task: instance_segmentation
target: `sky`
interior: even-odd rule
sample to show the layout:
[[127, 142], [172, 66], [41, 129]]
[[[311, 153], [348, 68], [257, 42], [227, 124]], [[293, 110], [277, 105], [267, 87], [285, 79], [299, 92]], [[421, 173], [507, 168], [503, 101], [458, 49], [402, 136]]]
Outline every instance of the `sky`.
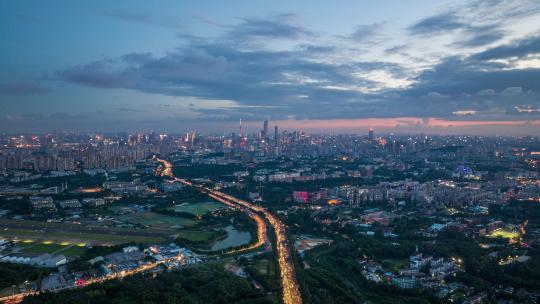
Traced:
[[394, 0], [374, 1], [346, 0], [258, 1], [14, 1], [0, 0], [0, 132], [99, 131], [138, 131], [181, 132], [192, 129], [205, 133], [225, 133], [237, 130], [240, 118], [247, 129], [259, 129], [266, 118], [282, 128], [321, 132], [365, 132], [369, 126], [381, 132], [451, 134], [521, 135], [540, 135], [540, 0], [411, 1]]

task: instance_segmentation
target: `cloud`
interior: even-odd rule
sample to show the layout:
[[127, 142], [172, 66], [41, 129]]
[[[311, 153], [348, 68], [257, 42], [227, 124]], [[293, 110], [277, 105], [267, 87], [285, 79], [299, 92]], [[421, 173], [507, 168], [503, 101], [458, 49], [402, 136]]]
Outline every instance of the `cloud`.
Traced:
[[478, 47], [488, 45], [500, 40], [505, 36], [505, 31], [501, 30], [496, 27], [488, 26], [483, 26], [479, 27], [471, 27], [467, 29], [463, 35], [464, 39], [456, 41], [456, 45], [463, 47]]
[[229, 27], [228, 36], [229, 39], [242, 41], [256, 39], [297, 39], [313, 35], [314, 33], [299, 25], [296, 23], [297, 16], [293, 14], [280, 14], [267, 18], [243, 18], [241, 23]]
[[15, 83], [0, 84], [0, 94], [13, 95], [38, 95], [48, 93], [51, 91], [50, 89], [34, 82], [17, 82]]
[[371, 41], [376, 38], [381, 36], [380, 35], [380, 31], [382, 27], [383, 27], [385, 23], [383, 22], [378, 22], [376, 23], [360, 25], [356, 26], [355, 31], [346, 38], [348, 38], [354, 41], [360, 42], [364, 42]]
[[134, 12], [123, 10], [108, 10], [101, 13], [107, 17], [127, 22], [136, 23], [147, 24], [167, 28], [180, 29], [184, 27], [180, 19], [176, 17], [161, 16], [157, 16], [146, 13]]
[[479, 91], [477, 94], [480, 96], [491, 96], [495, 95], [495, 91], [492, 89], [486, 89]]
[[519, 95], [523, 93], [523, 89], [520, 87], [507, 87], [509, 88], [504, 89], [501, 94], [505, 96], [514, 96]]
[[471, 48], [485, 46], [493, 43], [499, 41], [506, 36], [507, 32], [505, 28], [523, 19], [540, 13], [540, 2], [533, 0], [477, 0], [465, 2], [463, 5], [452, 6], [434, 15], [422, 19], [414, 23], [408, 27], [409, 33], [414, 36], [452, 35], [455, 40], [455, 45], [462, 48]]
[[61, 72], [61, 77], [67, 80], [77, 83], [82, 83], [90, 86], [99, 87], [111, 88], [128, 87], [130, 82], [134, 81], [133, 76], [129, 74], [129, 70], [125, 70], [121, 67], [115, 67], [114, 65], [118, 63], [123, 63], [128, 65], [135, 63], [130, 59], [143, 56], [140, 54], [129, 54], [118, 60], [110, 61], [112, 60], [97, 61], [89, 64], [76, 66]]
[[[191, 96], [203, 99], [224, 100], [237, 105], [232, 112], [228, 106], [211, 109], [194, 109], [203, 117], [219, 117], [223, 119], [251, 118], [256, 119], [271, 115], [277, 119], [293, 115], [299, 119], [417, 116], [424, 117], [446, 117], [465, 108], [476, 111], [483, 109], [512, 108], [518, 100], [511, 99], [519, 90], [533, 92], [519, 100], [534, 103], [540, 89], [537, 80], [540, 76], [540, 69], [509, 69], [505, 66], [476, 59], [476, 55], [465, 57], [449, 57], [415, 77], [413, 84], [401, 89], [393, 89], [388, 85], [369, 78], [371, 72], [384, 72], [396, 78], [410, 77], [407, 70], [395, 63], [373, 61], [344, 63], [313, 61], [312, 53], [303, 48], [292, 51], [270, 51], [266, 49], [254, 49], [246, 51], [233, 46], [212, 42], [194, 42], [188, 46], [180, 48], [161, 57], [154, 57], [146, 54], [131, 54], [114, 59], [95, 62], [65, 70], [61, 74], [65, 80], [77, 84], [109, 88], [115, 87], [173, 96]], [[491, 88], [509, 88], [498, 93]]]
[[408, 28], [410, 32], [415, 35], [422, 35], [442, 33], [466, 27], [468, 25], [460, 21], [458, 16], [451, 12], [442, 13], [425, 18], [415, 23]]
[[406, 45], [398, 45], [385, 49], [385, 53], [388, 54], [396, 54], [401, 52], [407, 49], [409, 47]]
[[518, 40], [510, 44], [503, 45], [493, 48], [487, 50], [479, 53], [473, 56], [474, 59], [479, 60], [486, 60], [503, 59], [515, 57], [524, 57], [529, 55], [534, 54], [540, 53], [540, 34], [531, 36], [524, 39]]
[[455, 111], [451, 113], [456, 116], [461, 116], [474, 115], [478, 112], [474, 110], [457, 110], [459, 111]]
[[[511, 53], [518, 57], [530, 55], [535, 46], [531, 37], [485, 50], [485, 46], [500, 40], [505, 35], [499, 23], [490, 21], [471, 25], [469, 16], [461, 8], [426, 18], [408, 28], [413, 36], [441, 32], [458, 32], [464, 35], [452, 45], [466, 48], [483, 46], [484, 50], [476, 53], [437, 58], [437, 62], [417, 68], [375, 59], [362, 61], [358, 57], [350, 56], [351, 48], [333, 44], [301, 26], [297, 17], [290, 14], [277, 15], [266, 18], [244, 18], [236, 25], [219, 25], [223, 32], [212, 39], [194, 36], [184, 37], [181, 46], [161, 56], [142, 53], [134, 53], [71, 67], [59, 72], [60, 79], [75, 84], [104, 88], [122, 88], [147, 93], [195, 98], [189, 110], [196, 112], [198, 119], [210, 119], [235, 120], [239, 118], [262, 119], [270, 116], [274, 119], [286, 119], [292, 115], [297, 119], [321, 119], [413, 116], [418, 117], [454, 117], [465, 111], [475, 111], [475, 118], [486, 119], [491, 115], [514, 115], [516, 106], [523, 102], [535, 107], [540, 103], [539, 68], [517, 69], [507, 63], [490, 61], [494, 54]], [[377, 37], [381, 23], [358, 27], [348, 39], [364, 41]], [[405, 50], [413, 52], [414, 48], [408, 44], [382, 48], [385, 54], [400, 54]], [[283, 39], [294, 45], [286, 50], [263, 43], [273, 39]], [[219, 101], [210, 108], [196, 103], [202, 100]]]

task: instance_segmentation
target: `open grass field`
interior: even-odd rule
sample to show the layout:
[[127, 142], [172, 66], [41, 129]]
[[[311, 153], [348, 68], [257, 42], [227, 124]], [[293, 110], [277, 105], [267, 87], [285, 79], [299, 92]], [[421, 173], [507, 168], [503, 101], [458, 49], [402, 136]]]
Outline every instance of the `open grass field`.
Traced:
[[[80, 243], [96, 245], [112, 245], [130, 242], [151, 243], [161, 243], [167, 241], [168, 231], [145, 229], [140, 230], [123, 228], [97, 227], [91, 227], [83, 225], [60, 223], [49, 223], [33, 221], [21, 221], [6, 219], [0, 219], [0, 238], [5, 238], [19, 240], [18, 245], [22, 248], [33, 246], [36, 243], [48, 242], [58, 244]], [[39, 250], [39, 246], [32, 250]]]
[[178, 232], [178, 237], [193, 242], [208, 242], [212, 241], [217, 237], [219, 236], [219, 233], [215, 231], [202, 231], [186, 230], [182, 230]]
[[24, 253], [33, 254], [40, 254], [47, 253], [52, 254], [52, 253], [66, 249], [68, 245], [63, 245], [56, 243], [37, 243], [32, 246], [26, 247], [23, 251]]
[[164, 228], [171, 228], [179, 225], [185, 227], [193, 226], [196, 222], [192, 220], [180, 217], [165, 215], [152, 212], [139, 212], [137, 213], [126, 214], [120, 216], [119, 219], [126, 222], [145, 225], [153, 227]]
[[27, 240], [26, 242], [18, 242], [16, 247], [22, 248], [21, 252], [28, 254], [33, 254], [37, 255], [45, 253], [52, 254], [62, 254], [68, 257], [77, 257], [82, 255], [86, 250], [85, 243], [56, 242], [48, 241], [43, 242], [35, 241], [31, 241]]
[[398, 272], [403, 269], [409, 266], [409, 260], [407, 259], [387, 259], [383, 260], [383, 266], [390, 269], [395, 272]]
[[175, 211], [178, 212], [185, 212], [190, 213], [196, 215], [203, 215], [209, 212], [223, 208], [227, 208], [224, 205], [217, 202], [201, 202], [199, 203], [184, 203], [171, 207], [170, 209]]
[[57, 242], [67, 241], [74, 242], [83, 242], [87, 243], [109, 245], [120, 244], [130, 242], [153, 243], [160, 243], [166, 241], [164, 237], [156, 236], [112, 234], [113, 230], [111, 234], [101, 233], [71, 232], [62, 232], [44, 233], [43, 231], [39, 231], [24, 229], [8, 229], [0, 232], [0, 236], [8, 238], [19, 238], [37, 240], [49, 240]]
[[67, 257], [78, 257], [84, 254], [86, 250], [85, 247], [83, 247], [75, 245], [65, 249], [61, 252], [59, 252]]

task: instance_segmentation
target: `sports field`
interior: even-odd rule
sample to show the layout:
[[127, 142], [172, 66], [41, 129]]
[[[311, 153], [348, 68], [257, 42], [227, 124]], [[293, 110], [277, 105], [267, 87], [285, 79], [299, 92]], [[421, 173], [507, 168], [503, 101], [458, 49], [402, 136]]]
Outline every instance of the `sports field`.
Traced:
[[136, 224], [140, 224], [153, 227], [164, 228], [172, 228], [175, 226], [179, 226], [186, 227], [193, 226], [196, 222], [192, 220], [181, 217], [165, 215], [152, 212], [138, 212], [136, 213], [132, 213], [119, 216], [118, 219], [122, 221]]
[[220, 209], [225, 208], [227, 207], [217, 202], [215, 202], [209, 201], [211, 202], [189, 203], [184, 203], [171, 207], [170, 209], [175, 211], [178, 212], [185, 212], [190, 213], [196, 215], [203, 215], [209, 212]]
[[495, 238], [500, 237], [508, 239], [514, 239], [519, 237], [521, 235], [518, 233], [520, 232], [501, 229], [500, 230], [496, 230], [492, 232], [490, 236]]
[[32, 255], [38, 255], [46, 253], [49, 254], [62, 254], [68, 257], [77, 257], [82, 255], [86, 250], [86, 243], [73, 243], [64, 241], [60, 241], [56, 242], [51, 240], [44, 241], [38, 240], [26, 239], [24, 240], [20, 240], [16, 242], [16, 247], [20, 250], [17, 252]]

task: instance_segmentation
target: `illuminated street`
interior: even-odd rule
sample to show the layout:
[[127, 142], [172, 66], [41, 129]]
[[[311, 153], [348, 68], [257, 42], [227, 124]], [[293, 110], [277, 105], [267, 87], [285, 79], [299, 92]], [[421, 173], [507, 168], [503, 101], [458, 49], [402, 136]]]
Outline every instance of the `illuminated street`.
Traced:
[[[162, 264], [173, 261], [178, 258], [174, 257], [176, 258], [167, 259], [152, 263], [148, 263], [130, 271], [124, 271], [120, 272], [112, 273], [106, 276], [86, 281], [85, 284], [72, 286], [66, 289], [78, 288], [87, 286], [93, 284], [99, 283], [103, 283], [107, 281], [115, 279], [119, 279], [153, 269]], [[31, 295], [36, 295], [41, 292], [30, 292], [26, 293], [15, 294], [11, 296], [0, 298], [0, 302], [7, 303], [20, 303], [24, 297]]]
[[[201, 187], [200, 189], [211, 197], [223, 203], [236, 208], [244, 208], [250, 211], [251, 218], [255, 220], [258, 226], [258, 240], [254, 245], [242, 250], [250, 250], [264, 244], [266, 237], [266, 226], [264, 222], [255, 212], [262, 214], [274, 229], [276, 236], [276, 249], [280, 271], [281, 283], [283, 290], [283, 301], [287, 304], [293, 304], [302, 302], [297, 281], [296, 280], [294, 266], [292, 260], [285, 227], [283, 223], [275, 216], [264, 208], [226, 194], [219, 191], [213, 190], [207, 187]], [[187, 185], [193, 185], [190, 181], [175, 177], [172, 171], [172, 164], [165, 160], [156, 158], [156, 160], [162, 163], [164, 167], [161, 172], [161, 176], [168, 176]]]

